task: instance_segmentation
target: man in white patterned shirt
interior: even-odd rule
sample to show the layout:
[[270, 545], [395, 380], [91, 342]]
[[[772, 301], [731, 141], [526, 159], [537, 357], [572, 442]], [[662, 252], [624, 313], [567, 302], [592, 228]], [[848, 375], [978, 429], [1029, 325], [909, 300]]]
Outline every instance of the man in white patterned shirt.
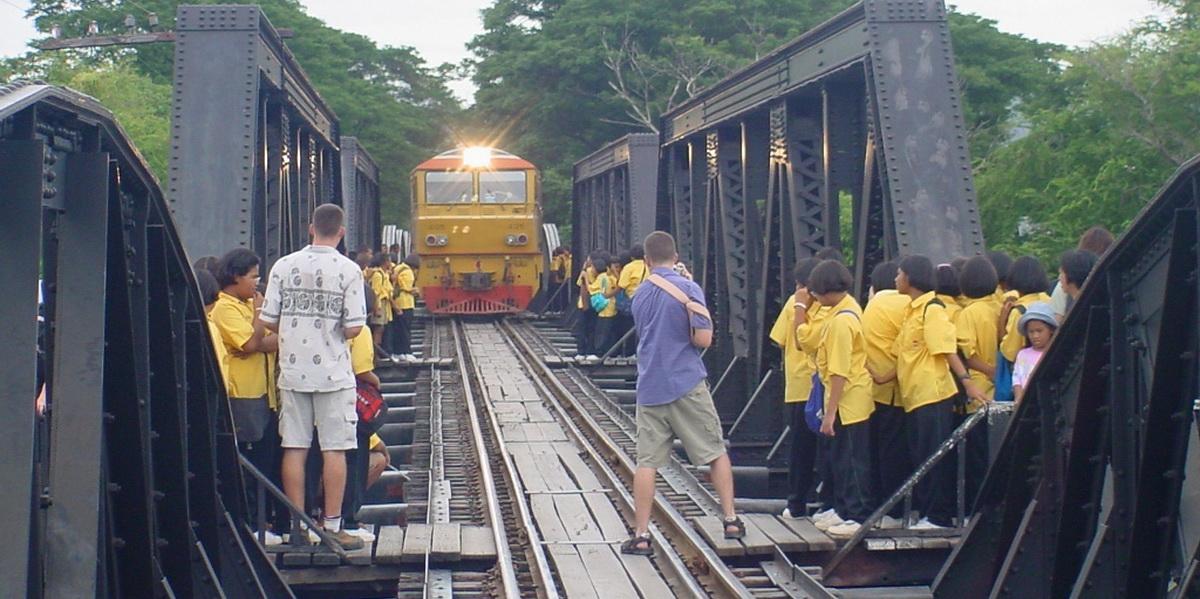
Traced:
[[[313, 244], [278, 260], [271, 269], [260, 319], [279, 336], [280, 431], [283, 450], [282, 475], [285, 493], [296, 506], [305, 507], [305, 460], [312, 442], [314, 425], [318, 431], [323, 459], [324, 527], [345, 549], [361, 548], [364, 541], [342, 530], [341, 513], [346, 474], [345, 452], [357, 447], [356, 383], [351, 364], [348, 340], [357, 336], [366, 321], [362, 273], [356, 264], [340, 254], [336, 248], [345, 233], [343, 210], [336, 205], [326, 204], [315, 209], [309, 230]], [[307, 543], [307, 536], [294, 521], [291, 542]]]

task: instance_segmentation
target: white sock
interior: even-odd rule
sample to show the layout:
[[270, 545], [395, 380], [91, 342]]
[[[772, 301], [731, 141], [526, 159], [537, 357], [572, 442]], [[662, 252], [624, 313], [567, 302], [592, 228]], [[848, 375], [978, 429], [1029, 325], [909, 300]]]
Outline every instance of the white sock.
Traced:
[[324, 528], [327, 532], [336, 533], [341, 531], [342, 523], [342, 517], [331, 518], [325, 517], [323, 520]]

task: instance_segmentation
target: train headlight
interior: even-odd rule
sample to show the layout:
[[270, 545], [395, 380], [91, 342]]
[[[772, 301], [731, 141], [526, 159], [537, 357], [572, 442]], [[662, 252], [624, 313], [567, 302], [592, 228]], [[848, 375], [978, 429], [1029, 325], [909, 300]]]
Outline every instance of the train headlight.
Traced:
[[520, 246], [528, 244], [528, 236], [524, 234], [519, 235], [510, 235], [506, 236], [505, 241], [506, 245], [513, 246]]
[[505, 239], [506, 245], [512, 246], [517, 245], [517, 235], [508, 235]]
[[488, 147], [480, 147], [476, 146], [464, 148], [462, 153], [463, 159], [463, 163], [470, 168], [488, 168], [491, 166], [492, 154], [492, 149]]
[[524, 234], [520, 234], [517, 238], [517, 241], [518, 245], [525, 245], [527, 244], [529, 240], [528, 236]]
[[448, 238], [443, 235], [435, 235], [431, 234], [426, 236], [425, 241], [426, 245], [432, 247], [445, 247], [448, 243]]

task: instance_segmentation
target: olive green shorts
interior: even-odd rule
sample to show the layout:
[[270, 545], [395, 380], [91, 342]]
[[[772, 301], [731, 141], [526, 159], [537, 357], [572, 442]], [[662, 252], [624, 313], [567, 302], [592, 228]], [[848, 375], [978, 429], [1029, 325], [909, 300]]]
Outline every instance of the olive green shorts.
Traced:
[[706, 382], [702, 381], [681, 398], [667, 404], [651, 406], [638, 405], [636, 414], [637, 432], [637, 462], [639, 467], [662, 468], [668, 464], [674, 438], [679, 437], [691, 462], [696, 465], [708, 464], [726, 452], [722, 435], [722, 427]]

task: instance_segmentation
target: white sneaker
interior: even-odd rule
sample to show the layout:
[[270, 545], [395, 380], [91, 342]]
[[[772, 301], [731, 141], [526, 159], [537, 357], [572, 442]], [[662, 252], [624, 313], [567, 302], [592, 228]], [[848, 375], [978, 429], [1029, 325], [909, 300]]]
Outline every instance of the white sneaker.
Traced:
[[366, 543], [373, 543], [377, 539], [375, 535], [365, 528], [357, 528], [355, 529], [345, 529], [345, 532], [361, 539]]
[[848, 538], [853, 536], [861, 529], [861, 525], [857, 521], [851, 520], [845, 520], [838, 524], [830, 527], [825, 532], [832, 537], [844, 538]]
[[404, 358], [409, 361], [417, 361], [420, 359], [414, 354], [410, 353], [404, 355]]
[[933, 523], [927, 518], [923, 518], [915, 524], [911, 526], [911, 530], [936, 530], [947, 529], [949, 528]]
[[585, 359], [585, 360], [590, 361], [598, 361], [600, 360], [599, 356], [598, 356], [594, 354], [588, 354]]
[[822, 531], [827, 531], [831, 528], [845, 522], [835, 511], [832, 515], [820, 520], [814, 520], [814, 524], [816, 528]]
[[[274, 546], [283, 544], [284, 540], [282, 536], [271, 531], [266, 531], [263, 537], [265, 546]], [[259, 537], [259, 533], [255, 532], [254, 535], [257, 540]]]
[[830, 508], [816, 512], [811, 518], [813, 522], [826, 519], [832, 516], [836, 516], [836, 512], [833, 508]]
[[785, 508], [781, 515], [781, 517], [785, 519], [796, 520], [802, 519], [804, 514], [794, 515], [791, 513], [790, 508]]
[[903, 521], [897, 518], [892, 517], [886, 514], [875, 526], [879, 529], [899, 529], [903, 527]]

